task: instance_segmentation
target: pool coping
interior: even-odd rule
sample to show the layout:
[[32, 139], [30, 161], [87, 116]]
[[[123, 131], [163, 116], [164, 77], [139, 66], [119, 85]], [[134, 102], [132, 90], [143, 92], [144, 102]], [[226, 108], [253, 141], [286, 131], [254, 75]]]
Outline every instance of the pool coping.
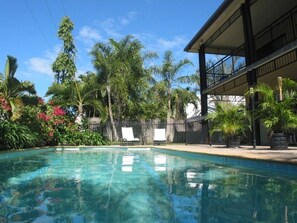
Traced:
[[297, 147], [291, 147], [287, 150], [272, 150], [267, 146], [258, 146], [254, 150], [252, 146], [241, 146], [238, 148], [227, 148], [222, 145], [216, 145], [194, 144], [189, 145], [181, 144], [170, 144], [166, 145], [151, 146], [153, 148], [157, 148], [180, 151], [197, 153], [211, 155], [215, 155], [231, 157], [257, 160], [261, 160], [292, 164], [297, 165]]

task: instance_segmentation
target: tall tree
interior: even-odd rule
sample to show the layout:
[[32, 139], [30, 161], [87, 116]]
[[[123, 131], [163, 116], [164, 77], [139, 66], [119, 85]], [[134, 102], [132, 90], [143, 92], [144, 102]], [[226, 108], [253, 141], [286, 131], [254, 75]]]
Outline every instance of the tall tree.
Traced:
[[103, 43], [97, 43], [93, 48], [91, 52], [91, 53], [93, 57], [93, 64], [97, 71], [99, 76], [99, 80], [103, 87], [106, 91], [107, 95], [108, 111], [109, 118], [111, 122], [113, 133], [113, 137], [115, 141], [118, 141], [118, 137], [114, 121], [112, 109], [112, 101], [111, 96], [112, 88], [112, 84], [116, 77], [120, 69], [120, 65], [119, 61], [116, 60], [115, 55], [115, 54], [111, 45]]
[[141, 43], [133, 38], [133, 37], [129, 35], [118, 41], [110, 39], [108, 43], [97, 43], [92, 50], [91, 54], [93, 57], [93, 64], [97, 71], [100, 83], [106, 91], [108, 106], [109, 118], [112, 125], [114, 141], [119, 139], [116, 131], [114, 119], [114, 113], [116, 113], [117, 120], [127, 117], [132, 117], [132, 113], [136, 110], [135, 102], [139, 100], [141, 89], [145, 84], [142, 78], [148, 78], [148, 73], [144, 68], [144, 60], [155, 57], [155, 53], [147, 53], [143, 56], [141, 51], [143, 47]]
[[185, 59], [181, 60], [176, 63], [175, 62], [172, 51], [166, 51], [163, 60], [162, 65], [153, 67], [154, 73], [161, 79], [159, 83], [160, 84], [162, 84], [165, 88], [165, 93], [164, 97], [166, 98], [167, 102], [167, 123], [168, 131], [166, 131], [168, 141], [172, 141], [169, 138], [170, 134], [172, 137], [171, 130], [171, 126], [172, 118], [174, 118], [173, 113], [172, 101], [173, 99], [173, 90], [179, 86], [180, 84], [187, 83], [191, 82], [193, 79], [193, 75], [182, 75], [181, 73], [184, 68], [189, 65], [193, 65], [191, 61], [187, 59]]
[[21, 109], [25, 102], [28, 97], [33, 96], [37, 98], [35, 88], [33, 83], [29, 81], [19, 81], [15, 76], [16, 71], [18, 66], [17, 63], [17, 59], [11, 56], [7, 56], [4, 73], [0, 73], [0, 94], [1, 102], [0, 106], [6, 104], [7, 113], [9, 118], [13, 119], [17, 119], [19, 117]]
[[74, 27], [74, 25], [72, 21], [71, 21], [69, 17], [66, 17], [62, 18], [58, 32], [58, 36], [63, 42], [63, 49], [58, 55], [56, 59], [52, 65], [52, 69], [55, 74], [56, 82], [58, 83], [62, 83], [66, 81], [70, 81], [74, 78], [77, 68], [76, 70], [75, 60], [76, 48], [73, 41], [72, 31]]

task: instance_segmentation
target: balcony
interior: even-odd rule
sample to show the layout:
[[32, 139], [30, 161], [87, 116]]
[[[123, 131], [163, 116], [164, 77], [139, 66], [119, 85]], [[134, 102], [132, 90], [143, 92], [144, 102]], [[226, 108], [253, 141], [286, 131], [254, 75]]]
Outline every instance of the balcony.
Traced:
[[231, 55], [228, 55], [224, 57], [210, 67], [206, 69], [207, 79], [207, 86], [209, 87], [214, 85], [231, 76], [236, 74], [237, 72], [246, 67], [245, 58], [245, 57], [239, 55], [243, 55], [244, 49], [244, 44], [237, 49], [233, 51]]
[[[257, 34], [254, 36], [255, 56], [256, 61], [265, 60], [266, 57], [280, 50], [291, 43], [297, 41], [297, 9], [296, 7], [263, 29]], [[242, 45], [234, 50], [228, 55], [222, 58], [217, 62], [206, 69], [207, 79], [207, 87], [209, 88], [217, 84], [230, 77], [236, 75], [240, 71], [246, 67], [244, 52], [244, 45]], [[271, 72], [275, 70], [270, 70]]]

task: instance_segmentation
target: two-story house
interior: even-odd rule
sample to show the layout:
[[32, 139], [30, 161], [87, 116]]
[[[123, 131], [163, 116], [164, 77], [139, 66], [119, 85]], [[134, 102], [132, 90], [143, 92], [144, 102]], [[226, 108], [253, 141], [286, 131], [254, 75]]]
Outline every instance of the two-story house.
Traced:
[[[225, 0], [188, 44], [185, 48], [186, 52], [198, 53], [199, 65], [201, 96], [201, 105], [202, 115], [207, 115], [208, 95], [242, 95], [252, 86], [258, 83], [263, 82], [273, 86], [277, 86], [277, 77], [290, 78], [297, 81], [297, 0]], [[256, 130], [256, 134], [257, 144], [264, 144], [267, 140], [259, 124]], [[220, 55], [220, 60], [210, 66], [207, 65], [206, 55]], [[207, 143], [207, 122], [205, 122], [203, 127], [205, 135], [204, 143]]]

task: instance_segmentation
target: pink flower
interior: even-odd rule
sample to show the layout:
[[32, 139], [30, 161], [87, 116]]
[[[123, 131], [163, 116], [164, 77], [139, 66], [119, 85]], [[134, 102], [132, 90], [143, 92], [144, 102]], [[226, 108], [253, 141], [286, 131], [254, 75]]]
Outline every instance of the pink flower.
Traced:
[[10, 111], [13, 109], [11, 107], [5, 98], [0, 98], [0, 106], [4, 109], [2, 110]]
[[62, 116], [66, 114], [66, 112], [64, 110], [57, 106], [55, 106], [54, 109], [53, 114], [57, 116]]
[[45, 121], [49, 121], [50, 119], [51, 118], [44, 113], [39, 113], [38, 116], [38, 118], [44, 120]]

